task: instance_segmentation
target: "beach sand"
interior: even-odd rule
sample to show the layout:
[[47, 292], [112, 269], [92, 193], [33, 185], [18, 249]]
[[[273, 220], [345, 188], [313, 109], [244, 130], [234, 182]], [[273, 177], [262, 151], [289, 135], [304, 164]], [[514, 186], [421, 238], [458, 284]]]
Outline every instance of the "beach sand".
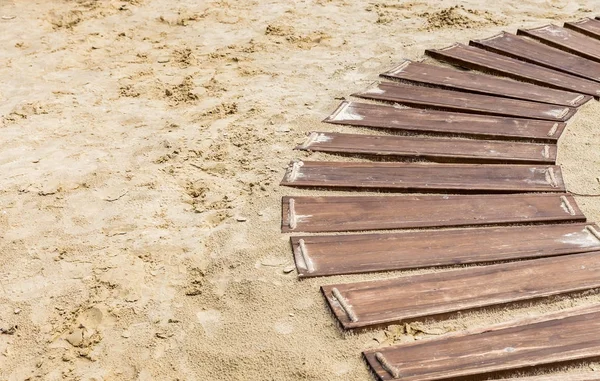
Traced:
[[[599, 294], [592, 292], [454, 314], [437, 321], [425, 320], [357, 333], [344, 333], [338, 328], [319, 291], [319, 285], [430, 272], [438, 269], [296, 280], [288, 235], [280, 234], [280, 199], [285, 195], [342, 193], [288, 189], [278, 185], [291, 158], [335, 160], [337, 156], [293, 151], [310, 130], [380, 132], [320, 124], [342, 99], [369, 86], [381, 73], [403, 59], [423, 60], [425, 50], [508, 31], [595, 16], [597, 1], [384, 1], [346, 0], [280, 1], [168, 1], [162, 0], [86, 1], [4, 1], [0, 1], [0, 132], [0, 372], [0, 380], [289, 380], [348, 381], [372, 379], [361, 357], [361, 350], [399, 343], [600, 301]], [[600, 194], [600, 105], [594, 100], [581, 109], [560, 141], [559, 156], [569, 191]], [[600, 198], [580, 197], [576, 199], [590, 220], [600, 221]], [[578, 363], [562, 370], [600, 370], [600, 363]]]

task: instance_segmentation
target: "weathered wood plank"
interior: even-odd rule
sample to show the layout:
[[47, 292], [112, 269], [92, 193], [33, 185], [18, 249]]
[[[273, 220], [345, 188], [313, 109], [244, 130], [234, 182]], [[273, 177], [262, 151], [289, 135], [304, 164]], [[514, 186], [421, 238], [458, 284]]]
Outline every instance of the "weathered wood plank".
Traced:
[[557, 121], [565, 121], [572, 117], [576, 112], [575, 108], [499, 97], [420, 86], [415, 86], [398, 83], [382, 82], [377, 86], [362, 92], [353, 94], [353, 96], [369, 99], [389, 101], [413, 107], [433, 109], [500, 116], [507, 116]]
[[464, 376], [483, 375], [494, 372], [596, 357], [600, 354], [600, 307], [595, 306], [582, 309], [578, 308], [533, 319], [529, 319], [480, 329], [407, 344], [393, 346], [362, 352], [367, 361], [379, 380], [432, 381]]
[[280, 185], [299, 187], [358, 188], [387, 189], [430, 192], [452, 190], [456, 191], [521, 192], [565, 192], [565, 187], [560, 167], [547, 165], [534, 166], [530, 165], [472, 164], [448, 164], [389, 162], [337, 162], [293, 161], [289, 167]]
[[590, 100], [590, 96], [567, 91], [548, 88], [529, 83], [512, 80], [507, 78], [468, 71], [459, 70], [406, 60], [391, 70], [382, 74], [380, 76], [421, 84], [497, 96], [566, 106], [577, 107]]
[[494, 74], [508, 77], [544, 86], [587, 94], [597, 97], [600, 95], [600, 84], [594, 81], [590, 81], [579, 77], [518, 60], [480, 49], [460, 44], [456, 44], [446, 48], [437, 50], [431, 49], [426, 50], [426, 54], [436, 59], [458, 65], [466, 68], [478, 70]]
[[397, 156], [419, 158], [426, 158], [432, 160], [455, 160], [485, 162], [546, 163], [554, 163], [556, 159], [557, 145], [467, 139], [431, 138], [424, 138], [404, 136], [392, 136], [349, 134], [321, 132], [313, 132], [308, 137], [305, 143], [296, 149], [335, 153], [347, 153], [386, 156]]
[[600, 63], [589, 60], [573, 54], [568, 53], [544, 44], [532, 39], [503, 32], [503, 33], [484, 39], [470, 41], [470, 45], [493, 52], [563, 72], [575, 75], [596, 81], [600, 81]]
[[424, 133], [449, 134], [459, 134], [476, 137], [484, 137], [490, 139], [523, 139], [556, 142], [565, 129], [565, 123], [536, 120], [489, 116], [420, 109], [398, 108], [389, 106], [343, 101], [333, 114], [323, 121], [327, 123], [399, 130]]
[[458, 311], [579, 291], [600, 287], [600, 252], [577, 254], [454, 270], [382, 280], [322, 286], [321, 290], [337, 319], [345, 329], [364, 327], [400, 322], [409, 319], [433, 316]]
[[558, 381], [600, 381], [600, 376], [599, 372], [589, 371], [591, 372], [577, 372], [554, 374], [548, 374], [537, 376], [524, 376], [520, 377], [504, 378], [493, 381]]
[[518, 29], [517, 34], [530, 37], [540, 41], [546, 44], [562, 50], [585, 58], [593, 61], [600, 62], [600, 42], [583, 34], [564, 28], [554, 25], [547, 25], [541, 27], [529, 29]]
[[596, 19], [589, 18], [585, 18], [574, 22], [565, 22], [564, 27], [593, 38], [600, 39], [600, 21]]
[[508, 224], [552, 222], [574, 222], [586, 220], [572, 196], [565, 194], [547, 193], [543, 194], [493, 195], [435, 195], [415, 196], [411, 195], [393, 196], [333, 196], [325, 197], [287, 196], [282, 198], [282, 232], [331, 232], [373, 230], [402, 229], [432, 227], [469, 226], [496, 224]]
[[434, 232], [427, 230], [386, 234], [369, 234], [298, 236], [290, 237], [297, 270], [299, 277], [309, 277], [394, 270], [521, 259], [579, 253], [593, 251], [600, 251], [600, 226], [589, 224], [555, 224], [512, 227], [494, 227], [438, 230]]

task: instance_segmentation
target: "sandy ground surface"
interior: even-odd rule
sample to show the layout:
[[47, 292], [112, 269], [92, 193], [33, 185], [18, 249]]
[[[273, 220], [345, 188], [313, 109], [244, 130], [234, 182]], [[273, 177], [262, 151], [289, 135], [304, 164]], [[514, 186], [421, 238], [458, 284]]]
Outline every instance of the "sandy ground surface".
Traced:
[[[317, 193], [278, 187], [288, 160], [309, 155], [291, 150], [311, 129], [352, 130], [319, 124], [344, 96], [368, 86], [381, 73], [403, 58], [422, 59], [424, 50], [488, 36], [500, 31], [576, 19], [597, 12], [598, 1], [471, 1], [455, 2], [335, 0], [292, 1], [16, 1], [0, 0], [0, 174], [0, 380], [370, 380], [369, 374], [359, 354], [364, 349], [425, 338], [447, 332], [600, 301], [596, 292], [453, 315], [441, 321], [423, 321], [353, 334], [342, 334], [332, 319], [317, 289], [322, 284], [438, 270], [296, 280], [288, 237], [279, 232], [281, 195]], [[593, 101], [581, 110], [562, 139], [559, 155], [569, 189], [581, 193], [600, 193], [599, 104]], [[599, 198], [577, 198], [591, 220], [600, 220]], [[600, 364], [577, 364], [584, 371], [600, 369]], [[331, 159], [336, 157], [313, 154], [312, 158]]]

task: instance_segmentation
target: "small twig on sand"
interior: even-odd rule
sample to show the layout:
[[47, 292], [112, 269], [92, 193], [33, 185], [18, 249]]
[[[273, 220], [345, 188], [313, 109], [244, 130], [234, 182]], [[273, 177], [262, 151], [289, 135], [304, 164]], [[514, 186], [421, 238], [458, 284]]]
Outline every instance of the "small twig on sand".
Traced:
[[128, 190], [125, 191], [125, 192], [118, 196], [113, 198], [105, 198], [104, 200], [109, 202], [113, 202], [118, 200], [124, 196], [128, 193]]

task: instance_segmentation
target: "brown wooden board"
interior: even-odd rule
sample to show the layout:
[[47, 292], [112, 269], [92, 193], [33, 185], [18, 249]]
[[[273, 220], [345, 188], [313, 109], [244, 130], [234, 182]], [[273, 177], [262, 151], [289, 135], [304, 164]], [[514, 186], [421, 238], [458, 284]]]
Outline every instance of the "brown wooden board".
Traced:
[[290, 237], [297, 270], [299, 277], [309, 277], [407, 269], [509, 260], [561, 255], [593, 251], [600, 251], [600, 226], [589, 224], [556, 224], [554, 225], [536, 225], [513, 227], [494, 227], [438, 230], [433, 232], [428, 230], [387, 234], [361, 234], [339, 235], [301, 236]]
[[595, 19], [588, 18], [584, 18], [584, 19], [573, 22], [565, 22], [564, 27], [575, 31], [593, 38], [600, 39], [600, 21]]
[[362, 353], [379, 380], [426, 381], [444, 380], [462, 376], [485, 375], [493, 372], [520, 369], [528, 367], [596, 357], [600, 355], [600, 306], [596, 306], [583, 309], [579, 308], [531, 319], [525, 319], [518, 321], [442, 337], [371, 350]]
[[434, 109], [500, 116], [506, 116], [557, 121], [566, 121], [576, 113], [577, 109], [568, 107], [499, 97], [420, 86], [397, 83], [384, 82], [366, 91], [353, 94], [353, 96], [369, 99], [389, 101], [413, 107]]
[[299, 187], [356, 188], [389, 189], [426, 192], [451, 190], [455, 191], [522, 192], [565, 192], [560, 166], [541, 165], [457, 164], [414, 163], [400, 162], [342, 162], [292, 161], [280, 185]]
[[[544, 297], [600, 287], [600, 251], [593, 252], [468, 268], [382, 280], [322, 286], [321, 290], [336, 318], [345, 329], [359, 328], [399, 322], [410, 319], [433, 316], [452, 312]], [[484, 287], [473, 287], [480, 284]]]
[[548, 25], [530, 29], [519, 29], [517, 33], [523, 35], [536, 39], [546, 44], [562, 50], [585, 58], [593, 61], [600, 62], [600, 41], [572, 30], [553, 25]]
[[566, 124], [561, 122], [554, 122], [538, 120], [488, 116], [431, 110], [403, 108], [355, 102], [343, 101], [333, 114], [323, 121], [328, 123], [399, 130], [423, 133], [454, 134], [492, 139], [523, 139], [556, 142], [564, 131]]
[[508, 77], [544, 86], [587, 94], [597, 97], [600, 95], [600, 84], [597, 82], [543, 67], [473, 47], [460, 44], [456, 44], [449, 47], [437, 50], [431, 49], [426, 50], [426, 54], [436, 59], [458, 65], [466, 68], [484, 71], [489, 73]]
[[596, 81], [600, 81], [600, 63], [589, 60], [563, 51], [541, 43], [536, 40], [504, 32], [503, 33], [484, 39], [471, 41], [470, 45], [496, 53], [528, 62], [563, 72], [575, 75]]
[[297, 149], [333, 153], [347, 153], [386, 156], [397, 156], [423, 158], [434, 160], [443, 160], [489, 162], [496, 161], [522, 163], [554, 163], [556, 159], [557, 145], [484, 140], [437, 138], [431, 137], [425, 138], [402, 136], [391, 136], [350, 134], [321, 132], [312, 132], [303, 145], [297, 147]]
[[581, 372], [577, 373], [573, 372], [569, 373], [551, 374], [547, 374], [536, 376], [528, 376], [505, 378], [499, 379], [494, 381], [511, 381], [509, 380], [518, 381], [600, 381], [600, 372], [595, 372], [592, 371], [588, 372]]
[[392, 70], [385, 72], [380, 76], [431, 86], [436, 86], [445, 88], [511, 98], [568, 106], [577, 107], [590, 100], [590, 96], [562, 90], [558, 90], [496, 76], [444, 67], [406, 60]]
[[412, 195], [390, 196], [330, 196], [326, 197], [288, 196], [282, 198], [282, 232], [333, 232], [371, 230], [404, 229], [432, 227], [469, 226], [495, 224], [504, 224], [566, 222], [586, 221], [585, 217], [579, 209], [572, 196], [565, 194], [546, 193], [542, 194], [491, 195], [432, 195], [416, 196]]

